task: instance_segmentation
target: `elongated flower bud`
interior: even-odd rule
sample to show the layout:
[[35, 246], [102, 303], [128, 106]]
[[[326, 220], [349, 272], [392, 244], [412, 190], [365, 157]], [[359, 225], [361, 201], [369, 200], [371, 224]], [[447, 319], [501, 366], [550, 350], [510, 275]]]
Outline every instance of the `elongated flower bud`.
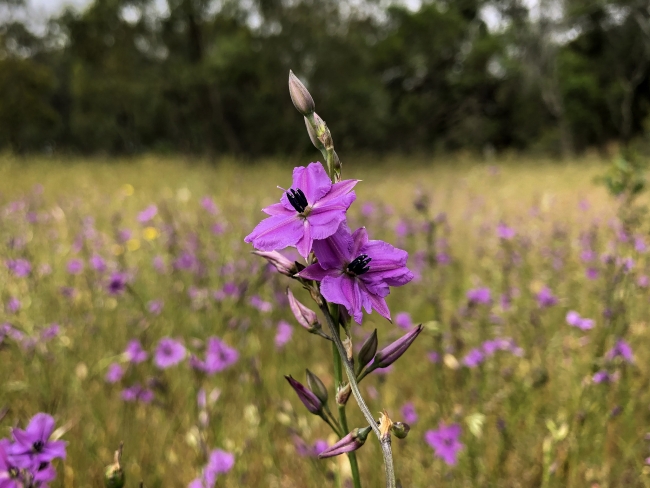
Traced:
[[321, 380], [313, 373], [310, 370], [306, 369], [306, 373], [307, 385], [312, 392], [316, 395], [323, 405], [327, 403], [328, 399], [328, 393], [327, 389]]
[[261, 251], [252, 251], [252, 253], [259, 256], [264, 258], [272, 265], [277, 269], [277, 271], [286, 276], [293, 277], [298, 271], [296, 264], [278, 252], [276, 251], [267, 252]]
[[329, 447], [319, 454], [319, 459], [337, 456], [341, 454], [352, 452], [360, 448], [365, 442], [369, 433], [373, 429], [369, 426], [362, 429], [356, 428], [336, 443]]
[[316, 415], [320, 415], [323, 408], [323, 402], [311, 391], [299, 382], [294, 379], [290, 376], [285, 376], [285, 377], [309, 412]]
[[123, 488], [125, 484], [125, 475], [121, 465], [121, 458], [123, 446], [121, 442], [119, 448], [114, 454], [114, 463], [106, 467], [104, 475], [104, 483], [107, 488]]
[[377, 332], [376, 328], [366, 339], [363, 344], [358, 355], [357, 374], [359, 374], [367, 364], [369, 364], [375, 355], [377, 351], [378, 343]]
[[[304, 117], [305, 123], [309, 137], [313, 145], [319, 150], [323, 150], [324, 148], [323, 143], [319, 140], [315, 129], [312, 125], [307, 117]], [[314, 112], [313, 116], [315, 120], [321, 120], [319, 116]]]
[[309, 92], [302, 82], [297, 78], [290, 69], [289, 80], [289, 90], [292, 101], [295, 107], [302, 115], [306, 116], [312, 114], [315, 110], [315, 104]]
[[404, 354], [423, 329], [421, 324], [412, 329], [399, 339], [380, 351], [376, 353], [371, 369], [383, 368], [387, 367], [393, 363]]
[[287, 295], [291, 311], [298, 322], [298, 323], [311, 332], [314, 329], [320, 329], [321, 327], [316, 313], [298, 301], [294, 296], [289, 288], [287, 288]]

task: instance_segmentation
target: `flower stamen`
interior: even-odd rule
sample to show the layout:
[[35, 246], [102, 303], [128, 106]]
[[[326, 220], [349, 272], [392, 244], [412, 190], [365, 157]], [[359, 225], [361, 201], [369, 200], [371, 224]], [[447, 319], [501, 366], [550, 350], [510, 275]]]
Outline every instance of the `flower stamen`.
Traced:
[[308, 202], [302, 190], [298, 189], [290, 189], [286, 193], [288, 199], [291, 204], [295, 210], [299, 213], [304, 213], [308, 206]]
[[364, 274], [370, 270], [369, 263], [372, 259], [366, 254], [362, 254], [356, 258], [351, 262], [347, 266], [347, 271], [352, 274], [358, 276]]

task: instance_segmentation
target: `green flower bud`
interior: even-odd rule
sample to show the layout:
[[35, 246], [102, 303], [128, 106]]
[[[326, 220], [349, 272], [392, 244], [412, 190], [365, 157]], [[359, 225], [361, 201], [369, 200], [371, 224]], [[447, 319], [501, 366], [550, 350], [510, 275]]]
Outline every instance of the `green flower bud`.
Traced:
[[328, 393], [327, 389], [321, 380], [313, 373], [310, 370], [306, 369], [306, 376], [307, 384], [309, 388], [323, 404], [326, 404], [328, 400]]
[[315, 104], [309, 92], [302, 82], [297, 78], [290, 69], [289, 80], [289, 90], [292, 101], [297, 110], [303, 115], [306, 116], [315, 112]]

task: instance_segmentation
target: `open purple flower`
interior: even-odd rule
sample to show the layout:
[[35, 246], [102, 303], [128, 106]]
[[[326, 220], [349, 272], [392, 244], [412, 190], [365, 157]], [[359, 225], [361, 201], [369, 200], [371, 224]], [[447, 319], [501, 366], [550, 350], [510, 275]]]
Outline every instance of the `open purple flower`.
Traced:
[[11, 445], [8, 439], [0, 439], [0, 488], [22, 488], [23, 486], [20, 475], [20, 470], [11, 460], [10, 462], [8, 451]]
[[618, 339], [613, 348], [609, 350], [606, 354], [606, 359], [610, 361], [618, 357], [620, 357], [625, 361], [631, 364], [634, 362], [633, 352], [630, 346], [627, 342], [622, 339]]
[[187, 488], [214, 488], [218, 475], [226, 473], [231, 470], [234, 465], [234, 455], [231, 453], [217, 449], [211, 452], [209, 458], [208, 463], [205, 467], [201, 476], [192, 481]]
[[139, 340], [135, 339], [128, 342], [125, 353], [129, 361], [135, 364], [141, 363], [146, 360], [148, 356], [147, 352], [143, 349], [141, 344]]
[[314, 250], [319, 262], [309, 266], [297, 275], [303, 278], [321, 281], [321, 293], [330, 302], [343, 305], [358, 324], [362, 322], [362, 307], [368, 314], [373, 309], [390, 321], [390, 312], [384, 298], [390, 293], [389, 286], [402, 286], [413, 279], [413, 274], [406, 266], [408, 253], [381, 240], [369, 240], [366, 228], [359, 228], [352, 235], [346, 223], [342, 223], [336, 233], [327, 239], [314, 241]]
[[168, 368], [177, 364], [185, 358], [186, 350], [182, 344], [166, 336], [159, 341], [155, 354], [154, 361], [157, 367], [164, 369]]
[[435, 455], [443, 459], [447, 465], [454, 466], [457, 462], [457, 453], [463, 448], [463, 444], [459, 440], [461, 433], [461, 427], [457, 424], [453, 424], [448, 426], [444, 424], [440, 424], [438, 430], [430, 430], [425, 433], [425, 440], [434, 450]]
[[232, 365], [238, 360], [239, 354], [236, 350], [230, 347], [217, 337], [212, 337], [208, 339], [206, 351], [205, 361], [202, 361], [195, 356], [190, 357], [190, 366], [194, 369], [205, 372], [208, 376], [224, 370]]
[[28, 276], [30, 273], [32, 268], [30, 262], [24, 259], [11, 259], [6, 261], [6, 266], [16, 277], [20, 278]]
[[25, 430], [14, 428], [12, 434], [15, 441], [8, 449], [10, 457], [17, 467], [23, 468], [27, 468], [44, 463], [48, 463], [57, 458], [65, 459], [66, 455], [66, 443], [63, 441], [49, 441], [50, 437], [54, 429], [55, 421], [51, 416], [43, 413], [37, 413], [30, 421]]
[[313, 240], [326, 238], [334, 234], [345, 219], [345, 212], [356, 198], [355, 193], [351, 191], [359, 180], [346, 180], [333, 184], [322, 165], [318, 162], [294, 169], [292, 187], [282, 195], [280, 202], [262, 210], [271, 216], [259, 223], [253, 231], [245, 238], [245, 242], [252, 243], [255, 248], [261, 251], [274, 251], [290, 246], [295, 246], [303, 257], [307, 257], [312, 249]]

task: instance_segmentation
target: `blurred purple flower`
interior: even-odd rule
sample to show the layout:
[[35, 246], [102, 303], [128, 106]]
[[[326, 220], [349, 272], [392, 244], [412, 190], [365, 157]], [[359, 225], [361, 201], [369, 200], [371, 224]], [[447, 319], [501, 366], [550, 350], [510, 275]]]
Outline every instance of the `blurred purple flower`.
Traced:
[[592, 378], [592, 381], [597, 384], [614, 382], [613, 381], [617, 378], [613, 375], [604, 370], [602, 370], [595, 373]]
[[127, 282], [127, 277], [124, 273], [116, 272], [110, 276], [107, 285], [107, 290], [110, 295], [119, 295], [123, 293], [126, 288]]
[[405, 330], [409, 330], [413, 325], [413, 323], [410, 314], [407, 312], [400, 312], [395, 315], [395, 324], [399, 327]]
[[480, 349], [474, 348], [464, 357], [462, 361], [464, 365], [470, 368], [474, 368], [483, 362], [484, 356]]
[[128, 343], [126, 348], [124, 352], [130, 362], [134, 364], [138, 364], [146, 360], [149, 354], [143, 349], [141, 344], [139, 340], [133, 339]]
[[491, 292], [489, 288], [485, 287], [479, 287], [481, 288], [472, 289], [467, 292], [466, 296], [470, 304], [476, 304], [489, 305], [491, 302]]
[[51, 416], [44, 413], [37, 413], [30, 421], [26, 429], [24, 430], [16, 428], [12, 429], [12, 435], [15, 441], [8, 449], [8, 453], [12, 461], [17, 467], [24, 468], [30, 468], [36, 464], [37, 466], [41, 463], [48, 463], [57, 458], [65, 459], [66, 455], [66, 442], [62, 441], [51, 441], [50, 436], [54, 430], [55, 422]]
[[637, 286], [638, 286], [642, 288], [647, 288], [650, 284], [650, 280], [648, 276], [646, 275], [642, 275], [638, 277], [637, 282]]
[[279, 250], [294, 245], [305, 259], [311, 251], [314, 240], [328, 238], [336, 232], [340, 224], [345, 221], [345, 212], [356, 198], [352, 188], [357, 184], [357, 180], [346, 180], [333, 184], [322, 165], [318, 163], [312, 163], [305, 167], [294, 168], [292, 187], [282, 195], [280, 202], [262, 210], [270, 216], [258, 224], [253, 231], [245, 238], [245, 242], [252, 243], [256, 249], [263, 251]]
[[458, 452], [463, 448], [463, 444], [460, 442], [461, 428], [460, 424], [452, 424], [448, 426], [441, 422], [437, 430], [430, 430], [425, 433], [425, 440], [434, 450], [434, 455], [442, 459], [446, 464], [452, 466], [456, 465]]
[[104, 272], [107, 268], [105, 260], [100, 256], [96, 254], [92, 254], [94, 255], [90, 258], [90, 264], [92, 268], [96, 271], [100, 272]]
[[19, 299], [15, 297], [10, 297], [6, 305], [6, 309], [8, 313], [17, 313], [21, 308], [21, 303]]
[[643, 236], [637, 236], [634, 241], [635, 243], [635, 250], [640, 253], [645, 253], [647, 250], [647, 245]]
[[226, 473], [231, 470], [234, 465], [234, 454], [220, 450], [213, 450], [209, 456], [208, 464], [205, 467], [200, 477], [193, 480], [188, 486], [188, 488], [212, 488], [216, 485], [217, 475]]
[[408, 402], [402, 406], [401, 411], [402, 417], [404, 422], [411, 425], [418, 421], [418, 416], [415, 410], [414, 404], [412, 402]]
[[238, 359], [239, 355], [237, 351], [226, 344], [217, 337], [210, 337], [207, 342], [205, 361], [200, 360], [193, 355], [190, 359], [190, 365], [195, 369], [211, 375], [226, 369], [235, 363]]
[[606, 359], [610, 361], [618, 357], [631, 364], [634, 362], [633, 354], [632, 350], [630, 346], [627, 342], [622, 339], [618, 339], [613, 348], [608, 351], [605, 355]]
[[434, 351], [430, 351], [427, 355], [427, 357], [429, 360], [431, 362], [435, 364], [440, 362], [440, 357], [439, 353]]
[[327, 239], [314, 241], [314, 251], [319, 261], [301, 271], [298, 275], [304, 278], [321, 281], [321, 292], [327, 300], [344, 306], [349, 314], [360, 324], [362, 320], [362, 308], [369, 314], [373, 308], [381, 315], [390, 320], [390, 312], [384, 298], [390, 293], [389, 286], [401, 286], [412, 280], [413, 274], [406, 266], [408, 253], [385, 242], [377, 240], [369, 240], [366, 228], [357, 229], [352, 235], [346, 223], [342, 223], [336, 233]]
[[572, 310], [568, 312], [566, 316], [566, 320], [567, 324], [578, 328], [584, 331], [589, 330], [593, 328], [595, 324], [593, 319], [582, 318], [578, 312]]
[[8, 259], [6, 263], [7, 268], [12, 272], [14, 276], [20, 278], [28, 276], [31, 272], [32, 268], [30, 262], [24, 259]]
[[497, 225], [497, 235], [500, 239], [507, 240], [511, 240], [515, 237], [516, 233], [515, 229], [508, 227], [505, 223], [501, 222]]
[[216, 204], [212, 198], [208, 196], [206, 196], [202, 198], [200, 203], [203, 209], [207, 211], [207, 212], [212, 215], [216, 215], [220, 212]]
[[161, 300], [152, 300], [147, 303], [147, 308], [149, 312], [153, 315], [159, 315], [162, 311], [164, 304], [165, 303]]
[[545, 308], [553, 306], [558, 303], [558, 299], [553, 294], [551, 290], [547, 286], [543, 286], [541, 290], [537, 294], [536, 299], [540, 308]]
[[365, 202], [361, 207], [361, 214], [365, 217], [367, 218], [372, 216], [375, 212], [376, 211], [376, 207], [374, 203], [370, 202]]
[[41, 335], [41, 339], [45, 341], [50, 340], [54, 338], [59, 335], [60, 331], [60, 327], [58, 323], [54, 323], [41, 330], [40, 337]]
[[153, 391], [147, 388], [143, 388], [138, 382], [130, 387], [123, 389], [121, 395], [123, 400], [127, 402], [134, 402], [139, 401], [146, 404], [150, 403], [153, 399], [154, 395]]
[[118, 231], [117, 240], [122, 243], [126, 242], [127, 241], [132, 237], [132, 233], [130, 229], [126, 228], [125, 228]]
[[148, 222], [152, 220], [158, 213], [158, 209], [156, 205], [152, 204], [139, 213], [137, 217], [138, 222], [143, 224]]
[[124, 369], [120, 364], [116, 363], [112, 363], [108, 368], [105, 378], [106, 383], [115, 383], [121, 380], [124, 374]]
[[281, 320], [277, 326], [277, 332], [275, 338], [275, 344], [277, 348], [281, 348], [285, 346], [291, 339], [293, 331], [293, 327], [285, 321]]
[[74, 259], [69, 260], [67, 264], [67, 271], [69, 274], [76, 275], [80, 274], [83, 270], [84, 264], [82, 260], [77, 258], [72, 258]]
[[161, 369], [166, 369], [179, 363], [185, 358], [186, 353], [186, 349], [180, 342], [168, 337], [164, 337], [159, 342], [154, 355], [154, 362], [157, 367]]
[[590, 267], [586, 269], [585, 274], [588, 279], [593, 281], [597, 279], [599, 275], [599, 273], [598, 269], [591, 267]]
[[270, 313], [273, 309], [273, 305], [269, 302], [263, 300], [257, 295], [253, 295], [255, 296], [250, 297], [249, 302], [250, 304], [261, 312], [266, 313]]
[[166, 266], [164, 260], [162, 256], [155, 256], [152, 261], [152, 264], [154, 268], [157, 272], [162, 274], [166, 272]]

